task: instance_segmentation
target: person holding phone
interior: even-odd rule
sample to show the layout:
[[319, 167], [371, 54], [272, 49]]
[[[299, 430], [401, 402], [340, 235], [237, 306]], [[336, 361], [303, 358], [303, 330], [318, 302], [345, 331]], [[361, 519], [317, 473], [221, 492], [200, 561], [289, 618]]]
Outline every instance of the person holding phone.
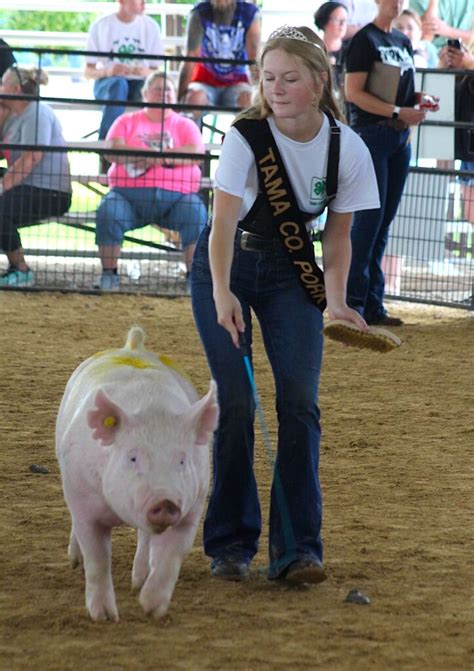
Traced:
[[[441, 50], [439, 67], [449, 69], [474, 70], [474, 34], [471, 30], [471, 38], [468, 48], [457, 40], [449, 40], [446, 46]], [[468, 177], [460, 177], [463, 208], [463, 215], [465, 220], [470, 222], [474, 227], [474, 178]], [[464, 83], [464, 89], [469, 97], [474, 87], [472, 82], [474, 75], [467, 74], [458, 78], [457, 96], [461, 95], [461, 83]], [[461, 171], [474, 171], [474, 160], [462, 160], [461, 165]], [[467, 120], [474, 121], [474, 119], [469, 119], [469, 106], [465, 104], [465, 100], [458, 99], [457, 108], [461, 107], [468, 116], [461, 120]]]
[[474, 69], [474, 59], [472, 41], [470, 48], [465, 47], [459, 39], [449, 39], [445, 47], [440, 51], [438, 67], [448, 69]]
[[432, 0], [410, 0], [409, 4], [409, 8], [415, 11], [422, 17], [423, 35], [423, 39], [431, 39], [437, 48], [443, 47], [446, 43], [446, 39], [461, 39], [465, 44], [469, 43], [471, 36], [471, 24], [474, 13], [474, 0], [438, 0], [436, 11], [431, 11]]

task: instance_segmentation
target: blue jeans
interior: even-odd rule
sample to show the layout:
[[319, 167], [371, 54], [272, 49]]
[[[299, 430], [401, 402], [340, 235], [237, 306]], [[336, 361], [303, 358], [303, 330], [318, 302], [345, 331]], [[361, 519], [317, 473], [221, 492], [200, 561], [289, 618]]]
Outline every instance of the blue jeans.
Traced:
[[[114, 76], [96, 80], [94, 84], [94, 97], [98, 100], [107, 100], [142, 101], [141, 90], [144, 84], [144, 80], [137, 80]], [[105, 105], [103, 109], [103, 114], [99, 130], [99, 139], [105, 138], [109, 129], [115, 120], [125, 112], [125, 106]]]
[[[320, 431], [320, 416], [317, 400], [323, 346], [321, 313], [308, 298], [281, 243], [277, 239], [274, 250], [257, 252], [241, 250], [237, 233], [231, 272], [231, 289], [241, 303], [246, 326], [245, 335], [251, 357], [252, 329], [251, 308], [259, 322], [265, 347], [273, 372], [276, 390], [276, 409], [278, 420], [278, 445], [270, 503], [269, 551], [270, 562], [268, 578], [277, 578], [294, 560], [308, 557], [322, 561], [321, 523], [322, 519], [322, 500], [318, 474]], [[206, 554], [214, 558], [232, 558], [249, 562], [257, 551], [261, 527], [261, 514], [256, 482], [253, 469], [255, 405], [241, 351], [234, 346], [227, 331], [217, 323], [208, 256], [208, 238], [210, 229], [206, 227], [199, 238], [193, 262], [191, 285], [194, 316], [218, 390], [220, 418], [213, 445], [213, 481], [209, 504], [204, 524], [204, 546]]]
[[96, 244], [101, 245], [121, 245], [125, 232], [152, 224], [171, 230], [179, 232], [183, 248], [195, 243], [207, 221], [207, 211], [198, 193], [183, 194], [179, 192], [149, 187], [138, 188], [128, 187], [114, 187], [102, 200], [98, 208], [96, 216]]
[[374, 125], [354, 128], [368, 146], [374, 165], [378, 186], [381, 205], [379, 209], [364, 210], [355, 213], [351, 232], [352, 258], [347, 287], [347, 302], [369, 321], [381, 318], [387, 313], [383, 304], [385, 283], [381, 264], [388, 239], [390, 225], [396, 214], [401, 198], [408, 173], [411, 153], [411, 148], [408, 141], [409, 131]]
[[232, 86], [213, 86], [200, 82], [191, 82], [188, 87], [188, 91], [203, 91], [206, 95], [208, 99], [208, 105], [231, 107], [238, 107], [238, 99], [242, 93], [251, 93], [252, 89], [251, 85], [245, 82], [240, 82]]

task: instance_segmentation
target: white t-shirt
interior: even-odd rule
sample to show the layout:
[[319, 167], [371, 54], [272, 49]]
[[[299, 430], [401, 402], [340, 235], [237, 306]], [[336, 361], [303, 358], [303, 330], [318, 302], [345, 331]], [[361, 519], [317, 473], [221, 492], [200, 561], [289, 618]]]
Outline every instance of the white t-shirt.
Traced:
[[[267, 118], [293, 188], [300, 209], [305, 212], [319, 212], [326, 192], [326, 180], [330, 127], [328, 119], [324, 115], [324, 121], [317, 136], [308, 142], [298, 142], [287, 137], [278, 130], [272, 117]], [[347, 125], [337, 122], [341, 129], [341, 138], [337, 196], [330, 203], [330, 210], [339, 213], [348, 213], [361, 210], [379, 208], [380, 204], [375, 172], [368, 148], [360, 137]], [[214, 187], [220, 190], [243, 199], [239, 219], [243, 219], [254, 202], [258, 192], [258, 178], [254, 155], [249, 145], [236, 128], [233, 127], [226, 133], [214, 181]]]
[[117, 52], [123, 53], [123, 57], [117, 57], [113, 59], [90, 56], [86, 58], [88, 64], [98, 63], [104, 67], [108, 66], [113, 60], [129, 64], [141, 64], [147, 67], [159, 67], [161, 61], [148, 59], [129, 59], [128, 55], [141, 53], [149, 55], [162, 55], [164, 51], [159, 28], [156, 22], [148, 16], [144, 15], [137, 16], [132, 22], [124, 22], [119, 20], [116, 14], [110, 14], [95, 21], [91, 26], [88, 36], [86, 49], [90, 51]]

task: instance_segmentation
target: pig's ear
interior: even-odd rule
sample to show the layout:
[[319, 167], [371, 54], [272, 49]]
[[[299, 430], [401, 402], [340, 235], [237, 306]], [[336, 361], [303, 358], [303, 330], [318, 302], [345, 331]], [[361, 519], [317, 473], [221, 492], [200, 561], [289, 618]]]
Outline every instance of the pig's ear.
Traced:
[[212, 434], [217, 427], [219, 412], [217, 400], [217, 388], [216, 384], [212, 379], [207, 395], [193, 405], [191, 412], [191, 421], [193, 426], [196, 431], [196, 444], [208, 445]]
[[103, 391], [99, 389], [96, 394], [94, 401], [95, 407], [87, 412], [87, 421], [90, 428], [93, 429], [92, 437], [96, 440], [101, 441], [104, 446], [111, 445], [114, 441], [117, 430], [125, 423], [125, 417], [122, 411], [118, 406], [111, 402]]

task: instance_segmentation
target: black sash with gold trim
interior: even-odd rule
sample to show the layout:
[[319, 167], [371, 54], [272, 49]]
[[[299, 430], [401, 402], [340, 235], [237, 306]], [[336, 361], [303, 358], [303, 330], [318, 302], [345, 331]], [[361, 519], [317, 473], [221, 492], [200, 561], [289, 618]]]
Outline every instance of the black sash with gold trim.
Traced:
[[[316, 263], [312, 241], [305, 224], [279, 151], [267, 120], [240, 119], [234, 124], [237, 129], [247, 140], [255, 156], [261, 191], [267, 200], [278, 233], [288, 253], [302, 285], [312, 301], [322, 312], [326, 306], [323, 270]], [[328, 159], [328, 170], [326, 184], [327, 202], [336, 196], [339, 158], [339, 146], [340, 130], [332, 117], [328, 115], [331, 127], [331, 138]]]

